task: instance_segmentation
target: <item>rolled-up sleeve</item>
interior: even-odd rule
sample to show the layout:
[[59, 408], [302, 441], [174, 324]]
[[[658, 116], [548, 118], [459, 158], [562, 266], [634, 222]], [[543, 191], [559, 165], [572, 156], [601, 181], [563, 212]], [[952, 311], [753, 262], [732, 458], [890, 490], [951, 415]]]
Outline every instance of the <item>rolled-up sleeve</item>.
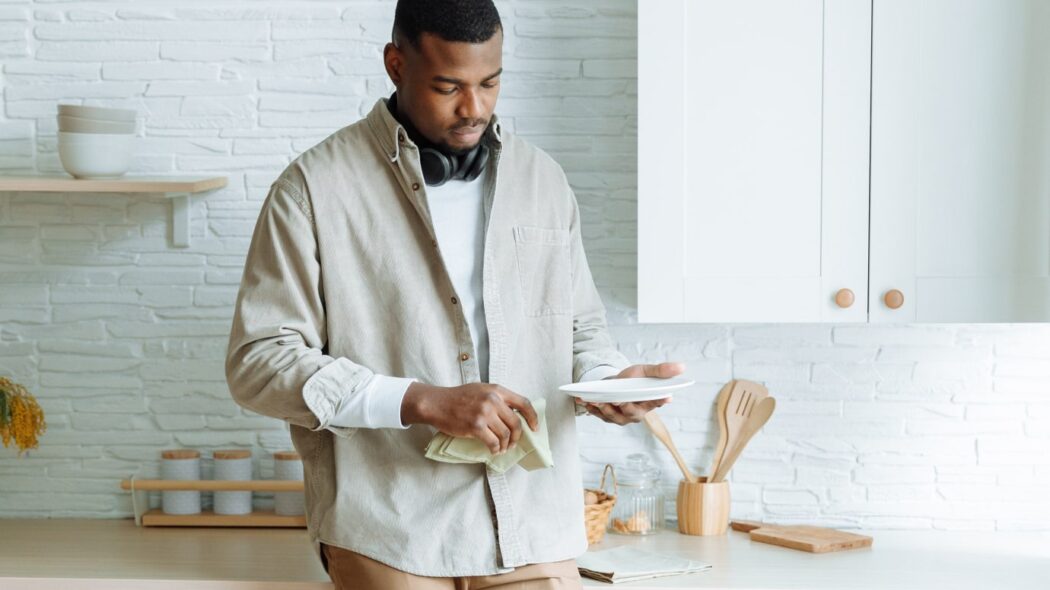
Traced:
[[581, 222], [579, 208], [576, 198], [569, 189], [572, 205], [572, 218], [570, 228], [570, 239], [573, 303], [573, 382], [580, 382], [586, 374], [598, 367], [605, 366], [615, 369], [617, 373], [630, 365], [629, 361], [616, 347], [607, 329], [605, 309], [593, 281], [582, 242]]
[[251, 242], [235, 309], [225, 366], [228, 386], [235, 401], [247, 409], [313, 430], [328, 428], [337, 434], [349, 436], [353, 429], [330, 426], [330, 421], [346, 398], [363, 389], [375, 373], [347, 358], [335, 358], [324, 353], [327, 337], [318, 251], [311, 206], [303, 191], [283, 175], [272, 186], [260, 213]]

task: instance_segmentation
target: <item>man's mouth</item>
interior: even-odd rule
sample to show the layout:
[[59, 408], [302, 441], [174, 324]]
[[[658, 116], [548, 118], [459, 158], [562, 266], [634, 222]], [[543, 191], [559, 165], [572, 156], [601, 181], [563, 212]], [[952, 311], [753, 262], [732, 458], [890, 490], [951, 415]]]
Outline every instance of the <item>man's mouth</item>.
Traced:
[[470, 139], [480, 135], [484, 128], [479, 126], [477, 127], [466, 127], [453, 129], [452, 133], [459, 138], [464, 139]]

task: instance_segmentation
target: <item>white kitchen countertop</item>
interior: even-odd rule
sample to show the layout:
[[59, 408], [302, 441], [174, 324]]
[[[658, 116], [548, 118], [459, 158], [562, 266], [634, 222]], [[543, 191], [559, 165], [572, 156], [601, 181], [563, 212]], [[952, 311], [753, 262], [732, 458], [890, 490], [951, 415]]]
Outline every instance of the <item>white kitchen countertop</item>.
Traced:
[[[302, 529], [139, 528], [130, 520], [17, 520], [0, 520], [0, 589], [28, 590], [79, 588], [117, 590], [130, 589], [331, 590], [331, 586]], [[683, 556], [713, 564], [713, 569], [702, 573], [614, 585], [618, 588], [659, 590], [685, 588], [768, 590], [793, 589], [988, 589], [1045, 590], [1050, 587], [1050, 533], [1007, 533], [903, 531], [875, 531], [873, 548], [826, 554], [811, 554], [750, 541], [747, 534], [731, 531], [720, 537], [691, 537], [668, 531], [649, 537], [631, 537], [609, 534], [597, 550], [628, 543], [642, 549]], [[613, 587], [593, 580], [583, 581], [586, 587]]]

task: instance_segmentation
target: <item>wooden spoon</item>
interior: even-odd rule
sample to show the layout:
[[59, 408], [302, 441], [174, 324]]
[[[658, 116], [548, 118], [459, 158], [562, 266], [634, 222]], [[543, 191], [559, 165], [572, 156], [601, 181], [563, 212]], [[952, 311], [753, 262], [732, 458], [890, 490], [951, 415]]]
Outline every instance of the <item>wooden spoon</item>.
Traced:
[[731, 437], [731, 442], [727, 448], [726, 452], [711, 480], [713, 482], [722, 481], [737, 459], [745, 446], [753, 436], [769, 419], [775, 408], [775, 397], [765, 397], [756, 404], [740, 404], [741, 411], [747, 412], [743, 420], [738, 420], [739, 414], [734, 413], [733, 417], [727, 417], [727, 421], [739, 423], [735, 436]]
[[686, 480], [690, 483], [697, 483], [699, 479], [691, 473], [682, 457], [673, 442], [666, 426], [656, 413], [655, 411], [649, 411], [644, 417], [644, 421], [655, 437], [662, 442], [671, 453], [678, 466], [681, 470]]
[[719, 425], [720, 433], [719, 439], [713, 455], [711, 465], [708, 471], [708, 477], [713, 476], [724, 453], [728, 435], [725, 417], [725, 413], [730, 393], [736, 384], [736, 380], [729, 380], [720, 391], [716, 400], [715, 415]]

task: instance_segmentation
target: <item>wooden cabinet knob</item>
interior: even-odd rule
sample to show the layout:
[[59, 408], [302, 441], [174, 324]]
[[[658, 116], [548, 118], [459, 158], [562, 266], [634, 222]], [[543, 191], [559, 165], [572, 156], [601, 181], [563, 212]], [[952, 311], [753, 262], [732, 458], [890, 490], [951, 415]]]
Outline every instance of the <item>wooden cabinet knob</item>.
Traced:
[[835, 303], [841, 308], [848, 308], [855, 302], [855, 296], [852, 290], [845, 288], [838, 291], [835, 296]]
[[884, 304], [891, 309], [898, 309], [904, 304], [904, 294], [899, 290], [893, 289], [886, 292], [884, 296]]

